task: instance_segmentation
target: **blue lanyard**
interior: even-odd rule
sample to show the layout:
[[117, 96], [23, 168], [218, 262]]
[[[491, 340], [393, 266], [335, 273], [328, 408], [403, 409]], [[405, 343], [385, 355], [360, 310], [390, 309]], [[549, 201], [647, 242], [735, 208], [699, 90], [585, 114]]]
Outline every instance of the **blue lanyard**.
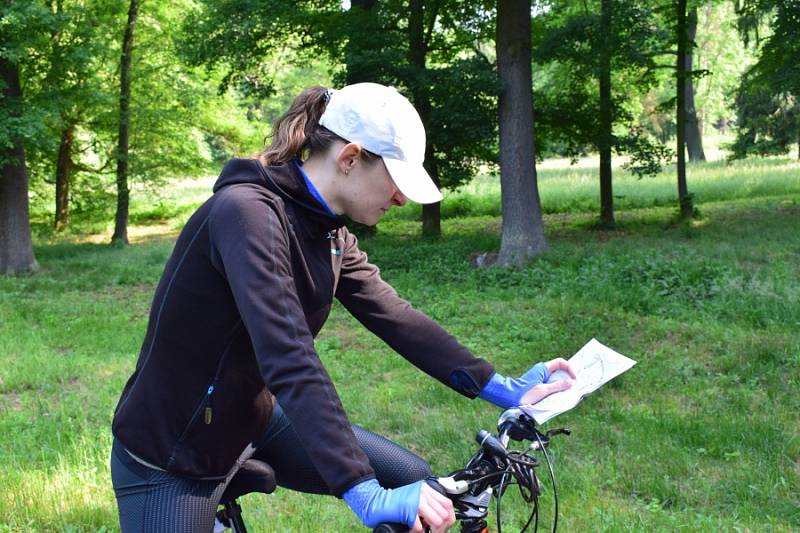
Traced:
[[295, 158], [294, 161], [297, 168], [303, 177], [306, 185], [309, 191], [320, 204], [324, 207], [328, 214], [332, 217], [336, 217], [336, 215], [328, 205], [320, 194], [315, 187], [312, 182], [304, 171], [302, 167], [302, 163], [299, 158]]

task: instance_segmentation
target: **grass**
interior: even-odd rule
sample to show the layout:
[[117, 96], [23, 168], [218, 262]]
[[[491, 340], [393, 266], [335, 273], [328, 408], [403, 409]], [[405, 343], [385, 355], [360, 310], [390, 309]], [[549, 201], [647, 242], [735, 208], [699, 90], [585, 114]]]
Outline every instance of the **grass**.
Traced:
[[[800, 529], [800, 187], [800, 165], [787, 159], [691, 165], [689, 179], [703, 218], [690, 224], [675, 224], [673, 183], [668, 175], [641, 181], [620, 175], [616, 181], [618, 231], [592, 230], [596, 210], [594, 170], [583, 168], [542, 169], [539, 175], [551, 251], [517, 271], [470, 268], [470, 253], [497, 250], [499, 243], [498, 191], [494, 179], [485, 176], [444, 203], [443, 239], [422, 239], [413, 205], [393, 214], [363, 247], [401, 294], [438, 321], [477, 354], [492, 360], [505, 375], [522, 373], [533, 361], [573, 353], [593, 336], [638, 361], [637, 366], [546, 426], [570, 425], [574, 435], [555, 441], [552, 449], [560, 488], [560, 531], [794, 531]], [[77, 221], [71, 234], [53, 236], [40, 213], [36, 251], [42, 272], [0, 281], [0, 531], [117, 531], [116, 509], [109, 478], [110, 421], [118, 395], [134, 365], [145, 328], [152, 293], [181, 223], [207, 192], [207, 181], [183, 185], [160, 203], [141, 191], [133, 204], [134, 244], [124, 249], [101, 245], [109, 228], [90, 218]], [[498, 410], [482, 402], [463, 399], [406, 364], [337, 306], [316, 343], [352, 420], [393, 439], [428, 459], [436, 472], [445, 473], [462, 465], [474, 448], [472, 437], [479, 428], [493, 429]], [[359, 531], [355, 518], [340, 500], [281, 491], [268, 497], [253, 495], [244, 498], [245, 515], [252, 531]], [[553, 498], [546, 486], [543, 514], [549, 516]], [[509, 498], [509, 514], [521, 515], [522, 509]]]

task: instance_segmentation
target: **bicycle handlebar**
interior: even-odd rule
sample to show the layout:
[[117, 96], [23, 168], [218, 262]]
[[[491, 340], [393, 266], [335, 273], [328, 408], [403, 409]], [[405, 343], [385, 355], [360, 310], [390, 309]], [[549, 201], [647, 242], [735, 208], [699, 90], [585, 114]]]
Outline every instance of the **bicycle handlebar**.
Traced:
[[[485, 531], [489, 505], [492, 497], [496, 496], [499, 500], [509, 483], [513, 482], [519, 485], [521, 495], [526, 502], [531, 503], [533, 508], [530, 519], [523, 529], [524, 532], [535, 516], [538, 525], [538, 498], [541, 493], [541, 486], [534, 470], [540, 465], [539, 460], [524, 451], [519, 452], [508, 449], [508, 441], [530, 441], [530, 450], [543, 452], [552, 481], [556, 508], [552, 531], [555, 533], [557, 525], [557, 497], [555, 480], [546, 449], [554, 435], [571, 433], [568, 428], [559, 428], [542, 433], [538, 429], [534, 420], [520, 409], [512, 408], [503, 412], [498, 421], [498, 436], [493, 435], [487, 431], [481, 429], [476, 436], [480, 448], [467, 463], [466, 468], [453, 472], [449, 476], [427, 479], [429, 485], [452, 500], [457, 520], [461, 523], [463, 532]], [[373, 533], [406, 533], [410, 530], [405, 524], [383, 523], [373, 529]]]

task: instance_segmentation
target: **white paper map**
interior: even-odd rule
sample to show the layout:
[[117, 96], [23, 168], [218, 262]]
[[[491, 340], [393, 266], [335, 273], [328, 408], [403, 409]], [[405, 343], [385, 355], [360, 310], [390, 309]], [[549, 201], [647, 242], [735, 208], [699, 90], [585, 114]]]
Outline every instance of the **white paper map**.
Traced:
[[[551, 395], [535, 404], [519, 406], [524, 412], [535, 419], [538, 424], [542, 424], [556, 416], [573, 408], [585, 397], [599, 388], [604, 384], [634, 366], [635, 361], [605, 346], [593, 338], [576, 353], [569, 361], [576, 374], [576, 378], [573, 383], [571, 388]], [[549, 377], [548, 383], [562, 379], [573, 380], [564, 370], [558, 370]]]

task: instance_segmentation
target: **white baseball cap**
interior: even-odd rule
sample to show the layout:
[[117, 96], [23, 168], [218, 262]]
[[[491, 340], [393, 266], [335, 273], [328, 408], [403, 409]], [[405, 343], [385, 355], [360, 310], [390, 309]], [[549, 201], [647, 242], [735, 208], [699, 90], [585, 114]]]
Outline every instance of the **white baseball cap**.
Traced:
[[422, 204], [436, 203], [442, 200], [442, 195], [423, 166], [426, 143], [426, 135], [421, 119], [412, 104], [394, 88], [374, 83], [358, 83], [331, 91], [330, 98], [319, 124], [348, 141], [359, 144], [368, 151], [381, 156], [388, 171], [397, 186], [404, 195], [413, 201]]

